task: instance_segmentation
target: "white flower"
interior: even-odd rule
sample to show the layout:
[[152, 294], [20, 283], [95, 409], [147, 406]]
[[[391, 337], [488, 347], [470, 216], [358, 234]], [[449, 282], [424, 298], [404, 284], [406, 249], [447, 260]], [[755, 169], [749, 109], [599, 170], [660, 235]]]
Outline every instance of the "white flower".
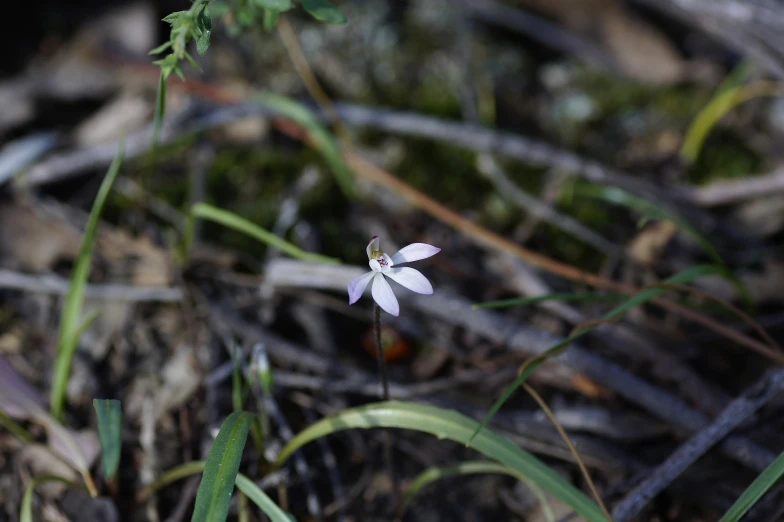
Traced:
[[433, 289], [429, 281], [417, 270], [407, 267], [397, 267], [398, 264], [412, 262], [430, 257], [438, 253], [442, 249], [423, 243], [417, 243], [411, 244], [401, 249], [391, 257], [379, 249], [379, 237], [374, 235], [366, 249], [371, 271], [350, 281], [348, 285], [349, 304], [354, 304], [361, 296], [369, 283], [373, 280], [372, 295], [374, 299], [383, 310], [395, 316], [399, 316], [399, 304], [390, 286], [384, 276], [388, 277], [405, 287], [420, 294], [433, 294]]

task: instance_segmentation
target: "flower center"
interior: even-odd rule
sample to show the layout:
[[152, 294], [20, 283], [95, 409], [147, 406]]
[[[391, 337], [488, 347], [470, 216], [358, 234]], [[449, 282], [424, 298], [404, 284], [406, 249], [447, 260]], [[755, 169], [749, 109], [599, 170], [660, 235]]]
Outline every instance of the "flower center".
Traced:
[[378, 264], [381, 271], [385, 272], [391, 268], [394, 264], [389, 256], [381, 251], [377, 251], [373, 250], [375, 251], [371, 251], [371, 260], [375, 260]]

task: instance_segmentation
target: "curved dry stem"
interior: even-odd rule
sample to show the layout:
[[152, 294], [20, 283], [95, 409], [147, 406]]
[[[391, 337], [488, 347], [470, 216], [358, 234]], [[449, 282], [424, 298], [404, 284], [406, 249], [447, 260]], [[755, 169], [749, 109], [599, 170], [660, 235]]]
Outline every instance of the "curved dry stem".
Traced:
[[603, 501], [579, 453], [566, 432], [560, 424], [549, 407], [539, 394], [529, 384], [525, 383], [522, 386], [536, 402], [556, 429], [573, 456], [595, 500], [607, 518], [609, 522], [613, 522], [612, 518]]

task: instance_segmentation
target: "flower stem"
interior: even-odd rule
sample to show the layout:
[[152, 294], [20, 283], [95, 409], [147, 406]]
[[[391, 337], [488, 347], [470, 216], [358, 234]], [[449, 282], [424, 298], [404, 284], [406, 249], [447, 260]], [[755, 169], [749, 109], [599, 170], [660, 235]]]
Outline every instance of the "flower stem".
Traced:
[[377, 350], [377, 358], [383, 393], [383, 400], [389, 401], [390, 397], [388, 381], [386, 363], [382, 341], [381, 326], [381, 307], [376, 303], [374, 303], [374, 325]]
[[[390, 397], [385, 356], [382, 342], [381, 327], [381, 307], [376, 303], [374, 303], [374, 325], [377, 349], [377, 356], [379, 371], [382, 387], [383, 400], [389, 401]], [[402, 498], [399, 483], [397, 479], [392, 458], [392, 438], [389, 430], [384, 430], [383, 438], [385, 467], [392, 483], [393, 491], [396, 502], [399, 506]]]

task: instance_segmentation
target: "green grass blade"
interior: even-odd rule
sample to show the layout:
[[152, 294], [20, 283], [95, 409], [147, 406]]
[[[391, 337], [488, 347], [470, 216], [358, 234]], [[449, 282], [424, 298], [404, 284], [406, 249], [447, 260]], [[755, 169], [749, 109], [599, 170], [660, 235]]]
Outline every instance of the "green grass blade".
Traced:
[[98, 419], [98, 428], [102, 454], [102, 465], [104, 476], [109, 481], [113, 480], [119, 466], [122, 444], [122, 410], [120, 401], [116, 400], [104, 400], [94, 399], [93, 403]]
[[532, 482], [524, 475], [499, 463], [487, 461], [466, 461], [453, 466], [443, 467], [430, 467], [416, 476], [407, 489], [403, 499], [402, 512], [406, 510], [415, 496], [423, 489], [429, 485], [444, 478], [475, 474], [505, 474], [522, 481], [529, 487], [542, 505], [543, 510], [549, 522], [556, 519], [542, 489]]
[[231, 498], [253, 415], [246, 412], [235, 412], [228, 416], [224, 422], [211, 448], [206, 462], [197, 494], [192, 522], [223, 522], [227, 517]]
[[[235, 483], [236, 487], [250, 499], [274, 522], [297, 522], [294, 517], [286, 513], [244, 474], [238, 472]], [[138, 503], [146, 500], [152, 493], [178, 480], [204, 472], [206, 461], [194, 461], [176, 467], [166, 472], [155, 481], [139, 492], [136, 499]]]
[[[329, 264], [339, 264], [340, 260], [318, 254], [307, 252], [247, 220], [235, 214], [204, 203], [195, 203], [191, 210], [191, 214], [195, 217], [206, 219], [243, 233], [269, 246], [277, 249], [294, 258], [305, 261]], [[186, 238], [193, 236], [186, 231]]]
[[615, 205], [622, 206], [640, 213], [647, 219], [658, 220], [668, 220], [673, 222], [683, 231], [695, 239], [708, 256], [712, 262], [719, 264], [724, 263], [718, 252], [708, 239], [687, 222], [663, 208], [642, 198], [635, 196], [620, 188], [580, 183], [574, 192], [578, 195], [598, 199]]
[[750, 508], [772, 487], [784, 476], [784, 452], [782, 452], [752, 483], [741, 495], [732, 506], [724, 515], [719, 522], [738, 522]]
[[204, 472], [205, 461], [193, 461], [175, 467], [165, 472], [159, 477], [140, 491], [136, 496], [136, 501], [141, 502], [145, 501], [151, 495], [158, 490], [163, 488], [172, 483], [187, 477], [195, 475]]
[[152, 142], [153, 146], [157, 146], [160, 138], [160, 133], [165, 112], [166, 90], [166, 76], [163, 69], [162, 69], [160, 74], [156, 97], [153, 125], [153, 133]]
[[684, 139], [680, 152], [681, 159], [689, 164], [696, 161], [708, 135], [715, 125], [730, 111], [739, 105], [756, 97], [771, 96], [780, 96], [784, 95], [780, 86], [772, 82], [761, 81], [751, 84], [737, 85], [719, 91], [697, 115], [690, 126]]
[[79, 319], [83, 305], [85, 288], [90, 266], [96, 231], [100, 215], [109, 192], [119, 171], [123, 156], [123, 146], [121, 142], [117, 153], [100, 187], [89, 216], [84, 235], [84, 240], [71, 277], [69, 290], [62, 310], [58, 343], [58, 348], [50, 400], [50, 407], [52, 415], [58, 420], [62, 418], [65, 398], [65, 392], [70, 371], [71, 363], [79, 340], [75, 336], [79, 329]]
[[356, 196], [357, 192], [353, 174], [344, 161], [340, 149], [330, 133], [319, 121], [311, 111], [304, 106], [289, 98], [275, 94], [263, 93], [254, 97], [253, 101], [280, 113], [305, 129], [316, 149], [321, 153], [335, 177], [338, 184], [347, 197], [352, 198]]
[[598, 294], [594, 293], [588, 294], [560, 293], [554, 293], [539, 296], [515, 298], [479, 303], [472, 306], [473, 310], [504, 308], [536, 304], [549, 301], [572, 302], [598, 302], [617, 301], [623, 299], [623, 296], [616, 294]]
[[265, 513], [269, 517], [272, 522], [296, 522], [295, 518], [281, 509], [271, 498], [252, 481], [243, 474], [238, 474], [236, 481], [237, 488], [241, 491]]
[[[495, 414], [511, 396], [527, 379], [539, 365], [549, 358], [560, 354], [572, 343], [598, 326], [598, 324], [594, 324], [577, 332], [550, 348], [540, 355], [529, 360], [525, 369], [504, 391], [501, 396], [493, 405], [481, 422], [476, 431], [469, 441], [473, 440], [489, 422]], [[647, 302], [669, 291], [667, 288], [649, 288], [638, 293], [604, 315], [602, 319], [606, 321], [615, 319], [620, 317], [631, 309]], [[678, 273], [669, 278], [664, 282], [676, 284], [685, 284], [701, 276], [718, 273], [725, 271], [727, 267], [711, 265], [698, 265]]]
[[607, 522], [603, 512], [589, 497], [567, 482], [557, 473], [535, 457], [506, 439], [488, 430], [483, 430], [469, 443], [472, 435], [477, 429], [479, 423], [457, 412], [426, 405], [393, 401], [373, 404], [367, 406], [345, 410], [331, 417], [319, 421], [298, 434], [284, 447], [279, 455], [276, 465], [280, 466], [284, 461], [305, 444], [326, 435], [347, 429], [362, 428], [398, 428], [415, 430], [466, 444], [491, 459], [498, 462], [519, 473], [572, 508], [590, 522]]
[[30, 481], [24, 492], [21, 504], [19, 520], [21, 522], [33, 522], [32, 506], [32, 502], [34, 490], [37, 485], [43, 482], [50, 482], [55, 481], [64, 483], [72, 487], [79, 487], [79, 485], [67, 479], [54, 475], [41, 475]]

